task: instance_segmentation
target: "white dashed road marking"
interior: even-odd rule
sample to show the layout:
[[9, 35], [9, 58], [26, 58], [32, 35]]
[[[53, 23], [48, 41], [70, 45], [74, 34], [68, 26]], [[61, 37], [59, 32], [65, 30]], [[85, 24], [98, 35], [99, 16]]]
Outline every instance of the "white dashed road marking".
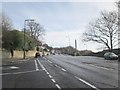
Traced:
[[61, 68], [61, 67], [55, 64], [56, 67]]
[[49, 73], [47, 71], [46, 73], [49, 75]]
[[84, 83], [92, 88], [96, 89], [97, 90], [101, 90], [99, 89], [93, 85], [82, 79], [76, 76], [75, 77], [75, 78]]
[[49, 75], [50, 78], [53, 78], [51, 77], [53, 76]]
[[[46, 73], [52, 81], [52, 82], [56, 84], [55, 85], [58, 89], [62, 89], [61, 88], [56, 82], [54, 78], [53, 80], [53, 78], [50, 74], [41, 63], [37, 58], [37, 60], [38, 62], [42, 68]], [[66, 70], [58, 66], [60, 68], [64, 71], [66, 71]], [[53, 63], [49, 60], [48, 61], [49, 63]]]
[[[58, 89], [62, 89], [61, 88], [56, 82], [50, 74], [41, 63], [38, 59], [37, 60], [39, 64], [49, 77], [52, 81], [52, 82], [56, 84], [55, 85]], [[52, 62], [48, 60], [48, 62], [52, 63]], [[62, 69], [65, 71], [65, 69], [61, 68]]]
[[62, 68], [61, 69], [61, 70], [66, 72], [66, 70]]
[[49, 63], [53, 63], [52, 62], [48, 60]]
[[55, 84], [58, 89], [61, 89], [61, 87], [57, 84]]
[[66, 72], [68, 70], [65, 70], [65, 69], [61, 67], [56, 64], [55, 65], [55, 66], [61, 69], [61, 70]]
[[54, 79], [50, 79], [54, 82], [52, 83], [56, 83], [56, 82]]

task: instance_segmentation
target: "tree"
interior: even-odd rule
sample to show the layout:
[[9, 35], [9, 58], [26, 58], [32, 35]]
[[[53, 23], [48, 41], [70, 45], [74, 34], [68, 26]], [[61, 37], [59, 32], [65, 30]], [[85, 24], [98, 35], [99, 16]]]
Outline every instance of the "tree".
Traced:
[[16, 30], [11, 31], [3, 30], [2, 39], [2, 48], [3, 48], [11, 52], [11, 56], [13, 57], [14, 56], [13, 51], [14, 50], [18, 47], [21, 41], [20, 37], [19, 36], [18, 31]]
[[37, 41], [39, 41], [40, 36], [42, 38], [43, 35], [45, 35], [45, 31], [43, 27], [38, 23], [37, 23], [34, 21], [30, 22], [32, 21], [29, 22], [28, 20], [27, 25], [27, 29], [26, 29], [28, 34], [34, 39]]
[[89, 23], [88, 30], [87, 32], [83, 33], [84, 39], [83, 37], [83, 41], [88, 41], [86, 42], [91, 41], [92, 41], [103, 44], [104, 45], [110, 50], [108, 51], [112, 51], [113, 47], [116, 47], [114, 46], [118, 45], [118, 14], [115, 12], [109, 12], [103, 11], [105, 12], [101, 12], [101, 17], [96, 20], [95, 22]]
[[[20, 31], [16, 30], [8, 31], [10, 30], [6, 31], [8, 30], [3, 30], [2, 35], [2, 48], [3, 48], [9, 51], [10, 53], [11, 51], [11, 56], [13, 57], [14, 56], [13, 51], [14, 50], [23, 50], [24, 45], [24, 41], [23, 36], [24, 38], [24, 33]], [[29, 35], [25, 34], [26, 39], [25, 44], [26, 45], [25, 50], [27, 51], [33, 49], [34, 49], [35, 43], [34, 41]]]
[[[118, 34], [118, 42], [120, 42], [120, 0], [117, 2], [118, 10], [118, 31], [119, 29]], [[120, 46], [120, 45], [119, 44], [119, 46]]]
[[2, 31], [3, 30], [12, 30], [12, 22], [10, 18], [4, 13], [2, 13], [2, 25], [1, 24], [0, 26], [2, 26]]

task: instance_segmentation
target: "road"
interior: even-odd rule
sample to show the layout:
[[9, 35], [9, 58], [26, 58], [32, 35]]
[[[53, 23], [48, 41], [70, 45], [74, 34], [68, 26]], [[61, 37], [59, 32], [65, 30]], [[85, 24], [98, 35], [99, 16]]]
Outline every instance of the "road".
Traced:
[[2, 84], [3, 88], [54, 88], [58, 89], [67, 88], [87, 88], [95, 90], [101, 90], [104, 88], [118, 88], [118, 61], [114, 60], [115, 61], [105, 60], [104, 59], [99, 57], [85, 56], [78, 56], [60, 55], [48, 55], [50, 56], [41, 57], [30, 60], [20, 61], [16, 62], [11, 65], [4, 66], [2, 72], [4, 73], [0, 74], [1, 76], [2, 74]]

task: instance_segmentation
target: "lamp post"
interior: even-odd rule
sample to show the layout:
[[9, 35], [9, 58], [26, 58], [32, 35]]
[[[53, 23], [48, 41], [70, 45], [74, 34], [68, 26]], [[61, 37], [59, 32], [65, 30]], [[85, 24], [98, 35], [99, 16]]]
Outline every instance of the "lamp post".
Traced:
[[65, 37], [69, 39], [69, 47], [70, 45], [70, 37], [68, 36]]
[[26, 56], [25, 52], [26, 42], [25, 44], [26, 40], [25, 38], [26, 26], [26, 22], [30, 22], [29, 21], [31, 22], [35, 20], [33, 19], [26, 19], [24, 22], [24, 47], [23, 51], [24, 49], [23, 58], [24, 60]]

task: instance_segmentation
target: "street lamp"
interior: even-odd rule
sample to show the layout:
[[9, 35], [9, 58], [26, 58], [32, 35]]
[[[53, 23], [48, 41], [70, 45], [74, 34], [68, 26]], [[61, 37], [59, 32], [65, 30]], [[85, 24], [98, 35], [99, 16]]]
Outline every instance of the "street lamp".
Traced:
[[23, 58], [24, 60], [26, 56], [25, 55], [25, 46], [26, 48], [25, 41], [26, 41], [25, 38], [26, 26], [26, 22], [30, 22], [29, 21], [31, 22], [35, 20], [33, 19], [26, 19], [24, 22], [24, 47], [23, 51], [24, 49]]
[[69, 39], [69, 47], [70, 45], [70, 37], [68, 36], [65, 37]]

